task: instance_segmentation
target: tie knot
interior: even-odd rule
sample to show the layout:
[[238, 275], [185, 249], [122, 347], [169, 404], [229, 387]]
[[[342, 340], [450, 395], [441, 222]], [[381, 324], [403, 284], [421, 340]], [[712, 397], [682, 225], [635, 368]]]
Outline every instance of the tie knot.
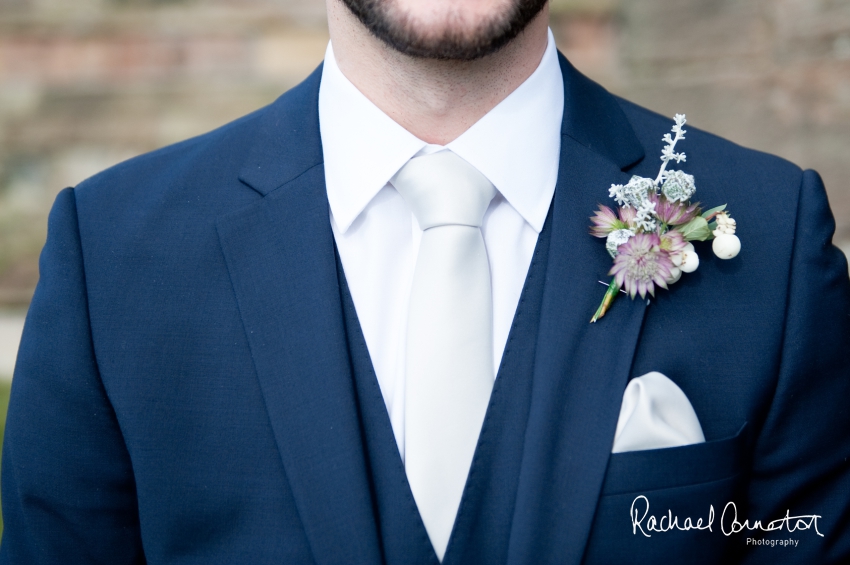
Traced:
[[444, 225], [462, 225], [480, 227], [485, 213], [496, 192], [489, 180], [475, 168], [460, 157], [450, 151], [443, 151], [436, 153], [414, 158], [408, 161], [390, 181], [402, 196], [416, 218], [422, 230]]

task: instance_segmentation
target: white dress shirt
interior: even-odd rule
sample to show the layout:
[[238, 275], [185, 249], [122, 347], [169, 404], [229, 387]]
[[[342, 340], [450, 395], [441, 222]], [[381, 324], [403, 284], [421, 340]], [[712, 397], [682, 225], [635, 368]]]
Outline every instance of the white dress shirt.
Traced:
[[536, 71], [518, 88], [460, 136], [444, 147], [425, 143], [391, 119], [360, 92], [338, 69], [330, 43], [326, 53], [319, 94], [319, 116], [331, 224], [346, 278], [402, 458], [404, 454], [404, 360], [407, 313], [411, 284], [422, 232], [405, 203], [389, 180], [414, 155], [449, 149], [486, 175], [498, 192], [485, 215], [482, 230], [490, 264], [493, 304], [494, 366], [498, 369], [535, 246], [549, 209], [558, 174], [561, 126], [564, 100], [563, 83], [554, 40], [550, 30], [547, 48]]

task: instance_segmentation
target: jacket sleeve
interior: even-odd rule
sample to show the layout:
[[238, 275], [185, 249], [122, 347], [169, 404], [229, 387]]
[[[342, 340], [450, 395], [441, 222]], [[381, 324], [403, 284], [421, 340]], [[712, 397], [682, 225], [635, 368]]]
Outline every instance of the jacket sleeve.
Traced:
[[[739, 513], [739, 522], [761, 520], [764, 524], [787, 516], [818, 515], [816, 523], [811, 519], [784, 523], [782, 529], [767, 534], [757, 531], [737, 534], [743, 538], [798, 539], [797, 547], [777, 547], [751, 546], [746, 548], [745, 563], [850, 563], [850, 393], [850, 283], [846, 258], [831, 242], [835, 226], [821, 178], [814, 171], [805, 171], [800, 190], [787, 303], [786, 316], [777, 388], [765, 421], [755, 444], [747, 510]], [[808, 531], [800, 528], [806, 523], [813, 525]]]
[[114, 413], [99, 376], [90, 330], [82, 249], [79, 235], [74, 191], [68, 188], [59, 194], [50, 215], [47, 241], [40, 259], [40, 279], [27, 317], [14, 375], [2, 459], [2, 501], [4, 524], [0, 556], [1, 564], [124, 564], [144, 562], [131, 461]]

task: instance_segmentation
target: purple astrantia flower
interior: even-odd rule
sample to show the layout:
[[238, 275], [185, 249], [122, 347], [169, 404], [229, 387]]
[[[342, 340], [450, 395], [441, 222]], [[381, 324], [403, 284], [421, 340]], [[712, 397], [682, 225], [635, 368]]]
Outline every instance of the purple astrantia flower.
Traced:
[[603, 205], [599, 205], [599, 210], [590, 218], [593, 224], [591, 227], [590, 232], [594, 237], [605, 238], [612, 232], [626, 227], [618, 218], [615, 212], [610, 208]]
[[656, 196], [652, 199], [656, 202], [655, 214], [662, 223], [673, 226], [685, 224], [695, 218], [701, 212], [698, 204], [689, 205], [687, 202], [674, 202], [663, 196]]
[[621, 222], [628, 228], [635, 228], [636, 209], [629, 207], [620, 207], [618, 210], [618, 214]]
[[654, 297], [655, 285], [667, 289], [666, 281], [670, 278], [673, 264], [668, 253], [661, 248], [661, 239], [656, 233], [636, 234], [629, 241], [618, 248], [618, 254], [614, 260], [614, 264], [609, 274], [615, 277], [617, 285], [622, 288], [633, 298], [638, 294], [644, 299], [647, 292]]
[[660, 248], [664, 251], [666, 251], [671, 254], [675, 254], [684, 250], [688, 243], [681, 232], [674, 230], [670, 230], [660, 236]]

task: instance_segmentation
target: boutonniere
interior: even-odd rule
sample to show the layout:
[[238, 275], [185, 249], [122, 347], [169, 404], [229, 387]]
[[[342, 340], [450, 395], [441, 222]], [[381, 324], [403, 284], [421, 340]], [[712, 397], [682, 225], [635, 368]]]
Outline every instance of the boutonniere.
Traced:
[[703, 211], [698, 203], [690, 202], [696, 191], [695, 177], [680, 170], [667, 170], [673, 160], [678, 164], [686, 161], [686, 154], [675, 152], [676, 144], [685, 138], [686, 115], [676, 114], [673, 130], [662, 138], [666, 145], [662, 151], [660, 171], [655, 179], [633, 176], [626, 185], [612, 185], [608, 195], [618, 203], [616, 212], [611, 208], [600, 204], [599, 209], [592, 218], [591, 235], [606, 239], [606, 249], [613, 259], [613, 265], [608, 274], [613, 277], [602, 301], [590, 323], [595, 322], [607, 312], [617, 295], [622, 291], [633, 299], [639, 294], [643, 300], [647, 293], [654, 297], [656, 287], [666, 288], [681, 278], [682, 274], [694, 272], [699, 267], [699, 258], [691, 242], [713, 240], [712, 248], [715, 255], [722, 259], [730, 259], [738, 255], [742, 244], [735, 234], [736, 223], [726, 210], [726, 204]]

